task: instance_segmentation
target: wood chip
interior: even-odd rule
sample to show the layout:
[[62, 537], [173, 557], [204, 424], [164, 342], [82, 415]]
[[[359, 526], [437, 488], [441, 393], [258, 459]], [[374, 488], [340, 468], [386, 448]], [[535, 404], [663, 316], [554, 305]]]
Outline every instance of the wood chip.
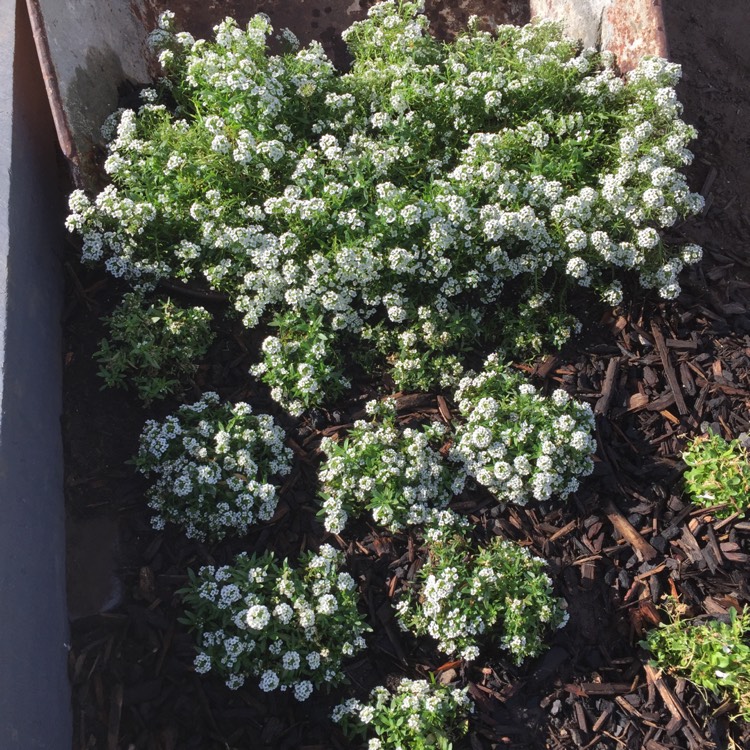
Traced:
[[563, 527], [554, 532], [549, 538], [550, 541], [554, 541], [566, 535], [576, 529], [577, 523], [575, 520], [571, 521]]
[[631, 683], [602, 683], [586, 682], [579, 685], [571, 684], [565, 686], [565, 690], [574, 694], [580, 695], [581, 697], [596, 696], [607, 696], [630, 693]]
[[611, 716], [614, 706], [612, 703], [606, 702], [604, 709], [593, 725], [591, 730], [594, 732], [599, 732]]
[[611, 501], [607, 501], [604, 507], [607, 516], [620, 535], [632, 546], [634, 551], [641, 561], [650, 561], [658, 555], [657, 550], [649, 544], [635, 528]]
[[700, 193], [705, 199], [708, 196], [717, 177], [718, 171], [716, 167], [713, 164], [710, 168], [701, 188]]
[[666, 419], [673, 424], [678, 425], [680, 424], [680, 420], [667, 410], [662, 410], [658, 413]]
[[110, 705], [107, 736], [107, 750], [118, 750], [119, 744], [120, 725], [123, 699], [123, 685], [119, 682], [115, 687], [112, 694]]
[[712, 552], [718, 566], [723, 566], [723, 557], [713, 526], [709, 523], [706, 528], [706, 535], [708, 542], [708, 547]]
[[644, 408], [648, 405], [650, 398], [644, 393], [634, 393], [629, 397], [628, 402], [628, 411], [636, 411]]
[[545, 359], [534, 371], [533, 375], [541, 379], [545, 379], [554, 371], [555, 371], [560, 363], [560, 358], [556, 355], [548, 355]]
[[671, 406], [675, 403], [675, 394], [671, 391], [666, 391], [666, 392], [654, 400], [649, 402], [646, 407], [647, 410], [655, 412], [664, 410]]
[[446, 399], [442, 395], [438, 395], [437, 398], [438, 408], [440, 415], [445, 422], [450, 423], [452, 419], [452, 416], [448, 405]]
[[574, 710], [579, 729], [583, 732], [588, 732], [587, 723], [584, 709], [580, 702], [576, 702], [574, 705]]
[[594, 408], [595, 414], [605, 414], [608, 410], [613, 396], [616, 377], [620, 366], [621, 358], [617, 357], [613, 357], [609, 362], [602, 388], [601, 395]]
[[680, 540], [674, 543], [683, 549], [691, 562], [696, 563], [703, 560], [703, 554], [699, 544], [687, 527], [684, 527]]
[[391, 398], [395, 400], [397, 411], [415, 411], [427, 407], [434, 407], [434, 397], [428, 394], [407, 394], [397, 393]]
[[622, 696], [617, 696], [614, 701], [627, 713], [637, 718], [642, 721], [644, 717]]
[[655, 345], [661, 359], [667, 381], [674, 396], [680, 415], [687, 415], [689, 411], [682, 393], [681, 387], [670, 359], [665, 339], [656, 322], [652, 322], [651, 329], [654, 337]]
[[698, 344], [696, 341], [688, 340], [681, 340], [670, 338], [665, 339], [666, 346], [670, 349], [694, 352], [698, 350]]
[[675, 723], [680, 725], [684, 722], [689, 730], [688, 735], [692, 745], [700, 746], [705, 744], [701, 738], [701, 732], [690, 714], [684, 706], [677, 698], [669, 687], [662, 678], [662, 674], [647, 663], [644, 667], [647, 679], [654, 684], [657, 690], [664, 701]]
[[695, 381], [692, 375], [691, 371], [686, 362], [680, 362], [679, 369], [680, 378], [683, 390], [690, 396], [694, 396], [697, 392]]
[[667, 563], [663, 562], [655, 567], [643, 573], [638, 575], [635, 580], [642, 581], [649, 577], [659, 573], [666, 569], [666, 564]]
[[588, 561], [582, 565], [580, 573], [581, 577], [581, 584], [584, 589], [589, 589], [593, 588], [597, 575], [596, 561]]

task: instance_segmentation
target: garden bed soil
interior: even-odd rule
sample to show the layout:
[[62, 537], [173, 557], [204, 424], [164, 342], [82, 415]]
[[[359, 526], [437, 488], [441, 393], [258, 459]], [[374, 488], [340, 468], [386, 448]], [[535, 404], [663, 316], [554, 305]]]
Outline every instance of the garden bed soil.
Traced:
[[[638, 749], [750, 747], [750, 726], [730, 720], [732, 706], [707, 702], [691, 685], [649, 668], [638, 640], [663, 617], [656, 606], [663, 593], [674, 594], [691, 614], [721, 616], [750, 602], [750, 520], [736, 515], [723, 520], [687, 504], [680, 491], [681, 453], [687, 436], [698, 434], [704, 421], [729, 439], [750, 432], [750, 262], [744, 240], [748, 230], [750, 109], [750, 51], [743, 38], [749, 15], [742, 0], [707, 5], [697, 0], [663, 3], [672, 58], [684, 65], [684, 80], [679, 89], [687, 120], [700, 130], [690, 184], [706, 196], [705, 215], [675, 231], [705, 247], [705, 261], [684, 280], [682, 297], [670, 305], [645, 298], [592, 322], [577, 341], [525, 368], [536, 384], [548, 390], [560, 386], [596, 410], [596, 471], [569, 502], [499, 509], [477, 492], [460, 497], [455, 507], [488, 531], [522, 543], [547, 559], [557, 592], [569, 602], [570, 623], [551, 637], [547, 653], [517, 668], [499, 651], [486, 651], [475, 664], [447, 663], [426, 643], [404, 636], [395, 625], [389, 599], [418, 566], [421, 551], [408, 537], [383, 535], [364, 524], [354, 528], [345, 547], [373, 628], [367, 652], [347, 668], [353, 690], [362, 698], [373, 685], [439, 670], [443, 679], [466, 683], [477, 707], [464, 748], [621, 748]], [[121, 292], [111, 280], [76, 266], [71, 253], [66, 314], [65, 387], [66, 494], [71, 538], [69, 592], [73, 619], [70, 670], [74, 694], [75, 749], [92, 748], [152, 750], [242, 748], [317, 750], [352, 747], [327, 719], [333, 700], [317, 693], [305, 704], [249, 686], [232, 693], [217, 679], [193, 673], [193, 638], [180, 623], [179, 590], [187, 568], [229, 560], [238, 550], [270, 550], [293, 557], [325, 539], [313, 497], [319, 441], [348, 424], [377, 384], [361, 382], [357, 398], [297, 421], [286, 420], [297, 460], [272, 523], [253, 529], [247, 538], [209, 548], [174, 531], [153, 532], [144, 499], [146, 484], [128, 465], [147, 413], [120, 391], [101, 391], [92, 355], [103, 332], [97, 317], [110, 311]], [[194, 395], [215, 388], [227, 399], [244, 399], [278, 416], [278, 409], [247, 374], [258, 344], [255, 337], [227, 323], [197, 377]], [[398, 396], [399, 417], [451, 419], [451, 404], [434, 393]], [[164, 416], [177, 404], [159, 403], [156, 416]]]

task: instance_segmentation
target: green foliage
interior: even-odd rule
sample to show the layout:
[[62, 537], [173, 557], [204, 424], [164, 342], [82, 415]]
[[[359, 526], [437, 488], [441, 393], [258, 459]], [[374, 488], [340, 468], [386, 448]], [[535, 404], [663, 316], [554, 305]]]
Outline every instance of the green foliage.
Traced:
[[295, 416], [301, 415], [306, 408], [320, 403], [323, 398], [333, 399], [350, 385], [341, 372], [341, 346], [337, 336], [324, 327], [322, 316], [302, 322], [296, 315], [288, 312], [275, 318], [272, 324], [279, 329], [279, 336], [268, 336], [261, 345], [263, 361], [252, 367], [250, 372], [271, 387], [271, 397]]
[[[165, 13], [151, 39], [165, 75], [142, 95], [142, 107], [118, 111], [109, 123], [108, 186], [94, 197], [73, 191], [67, 227], [83, 237], [82, 259], [140, 287], [166, 279], [197, 281], [225, 294], [247, 328], [276, 325], [277, 335], [267, 337], [253, 373], [271, 388], [272, 397], [296, 416], [349, 387], [342, 374], [348, 358], [389, 373], [400, 388], [455, 387], [461, 417], [448, 463], [444, 431], [436, 425], [403, 428], [387, 405], [370, 404], [371, 421], [357, 423], [343, 442], [324, 441], [321, 496], [327, 531], [339, 533], [350, 515], [371, 511], [374, 521], [394, 531], [420, 523], [431, 546], [426, 562], [396, 604], [401, 627], [434, 638], [442, 651], [472, 661], [483, 641], [496, 641], [518, 663], [542, 650], [545, 631], [567, 620], [541, 559], [498, 537], [477, 550], [447, 505], [469, 473], [500, 499], [518, 502], [569, 494], [591, 467], [591, 412], [559, 391], [546, 400], [490, 356], [482, 373], [463, 375], [470, 357], [507, 345], [515, 357], [563, 342], [577, 326], [567, 304], [572, 292], [590, 288], [608, 305], [618, 305], [628, 276], [669, 300], [679, 295], [678, 273], [702, 256], [699, 246], [673, 247], [660, 232], [703, 207], [679, 170], [693, 159], [686, 147], [696, 132], [683, 122], [675, 93], [680, 67], [661, 59], [646, 59], [625, 79], [617, 77], [610, 55], [578, 48], [551, 22], [480, 32], [475, 21], [449, 45], [430, 37], [421, 3], [384, 0], [343, 34], [354, 59], [349, 73], [338, 73], [317, 42], [302, 50], [288, 31], [283, 55], [268, 54], [269, 20], [259, 13], [241, 30], [231, 18], [219, 24], [210, 42], [174, 31], [174, 14]], [[326, 544], [293, 567], [269, 553], [201, 569], [182, 592], [187, 622], [199, 635], [196, 672], [217, 672], [233, 690], [253, 676], [263, 691], [290, 690], [302, 702], [316, 688], [343, 680], [342, 662], [365, 646], [353, 578], [340, 570], [344, 555]], [[160, 422], [146, 423], [135, 465], [157, 479], [149, 494], [156, 529], [174, 521], [194, 538], [217, 540], [274, 515], [281, 478], [292, 468], [283, 433], [269, 415], [254, 415], [247, 404], [223, 404], [211, 393]], [[110, 322], [111, 340], [101, 344], [102, 376], [118, 385], [129, 376], [145, 401], [176, 390], [210, 342], [205, 311], [150, 306], [134, 292]], [[367, 706], [349, 700], [337, 714], [348, 728], [370, 733], [369, 750], [447, 749], [466, 731], [466, 692], [405, 680], [393, 695], [378, 687]]]
[[689, 468], [684, 474], [685, 488], [692, 501], [706, 507], [725, 503], [727, 507], [716, 511], [717, 517], [725, 517], [737, 511], [745, 511], [750, 505], [750, 462], [747, 451], [737, 440], [727, 441], [713, 432], [691, 440], [683, 454], [682, 458]]
[[[590, 287], [610, 306], [622, 301], [621, 279], [629, 273], [667, 299], [679, 294], [678, 273], [701, 256], [698, 246], [674, 247], [663, 241], [660, 231], [703, 207], [678, 170], [693, 158], [686, 148], [695, 131], [683, 122], [675, 93], [680, 67], [660, 59], [646, 59], [624, 80], [615, 74], [610, 57], [566, 40], [557, 25], [543, 22], [524, 27], [500, 26], [494, 34], [479, 31], [475, 22], [450, 45], [431, 38], [420, 3], [385, 0], [343, 34], [354, 58], [350, 72], [338, 73], [317, 42], [301, 50], [286, 31], [287, 52], [270, 56], [265, 45], [272, 30], [265, 16], [255, 16], [244, 30], [229, 18], [217, 26], [212, 42], [175, 33], [167, 16], [152, 40], [159, 53], [165, 76], [142, 94], [143, 107], [118, 113], [105, 166], [113, 182], [93, 199], [76, 190], [71, 196], [68, 227], [82, 235], [84, 261], [103, 263], [113, 275], [131, 280], [200, 279], [227, 294], [249, 329], [282, 315], [281, 348], [263, 362], [263, 376], [279, 399], [297, 412], [342, 387], [334, 341], [376, 353], [400, 387], [421, 388], [456, 383], [470, 351], [511, 345], [515, 355], [563, 340], [575, 324], [567, 307], [568, 291]], [[322, 343], [324, 363], [315, 363], [308, 354]]]
[[508, 652], [519, 665], [525, 658], [539, 654], [543, 648], [543, 634], [548, 627], [562, 626], [568, 618], [552, 594], [552, 582], [544, 571], [545, 561], [531, 555], [527, 549], [496, 537], [485, 547], [475, 550], [463, 536], [457, 535], [430, 546], [428, 561], [419, 571], [417, 584], [396, 606], [401, 626], [419, 635], [428, 634], [438, 641], [438, 647], [448, 655], [458, 654], [469, 661], [478, 657], [481, 639], [493, 640]]
[[711, 693], [720, 700], [732, 700], [737, 706], [739, 716], [750, 722], [750, 608], [745, 607], [739, 615], [734, 608], [730, 610], [728, 621], [712, 620], [705, 622], [684, 618], [678, 614], [676, 605], [672, 602], [667, 605], [672, 621], [668, 624], [663, 623], [648, 633], [647, 638], [641, 645], [653, 654], [652, 665], [678, 676], [687, 679], [699, 688]]
[[318, 553], [305, 553], [294, 568], [285, 560], [279, 562], [271, 552], [260, 556], [240, 554], [231, 566], [205, 566], [196, 574], [191, 571], [189, 586], [180, 592], [186, 608], [186, 622], [198, 635], [199, 652], [195, 659], [196, 672], [214, 671], [223, 677], [230, 688], [237, 689], [251, 676], [260, 678], [259, 686], [263, 691], [290, 690], [299, 701], [305, 701], [316, 687], [335, 685], [345, 679], [342, 662], [366, 646], [362, 634], [369, 630], [357, 609], [358, 596], [354, 579], [340, 569], [344, 561], [343, 554], [328, 545], [322, 545]]
[[108, 331], [108, 338], [102, 339], [94, 356], [100, 363], [99, 375], [108, 387], [133, 388], [145, 404], [170, 395], [181, 395], [192, 377], [214, 338], [210, 325], [212, 316], [202, 307], [182, 308], [169, 299], [149, 301], [142, 292], [131, 292], [124, 295], [121, 303], [105, 321]]
[[348, 735], [370, 737], [367, 750], [452, 750], [453, 741], [461, 738], [467, 731], [467, 718], [473, 707], [465, 689], [459, 689], [432, 681], [402, 679], [393, 694], [381, 686], [374, 688], [365, 704], [352, 698], [335, 708], [332, 715], [333, 720], [340, 723]]
[[452, 526], [456, 520], [454, 515], [445, 509], [452, 497], [463, 489], [465, 474], [461, 471], [452, 471], [439, 452], [446, 431], [443, 425], [436, 423], [423, 426], [402, 428], [397, 424], [395, 404], [388, 401], [371, 401], [365, 407], [373, 421], [357, 421], [345, 439], [340, 442], [324, 437], [320, 448], [327, 456], [318, 473], [321, 483], [322, 512], [326, 530], [339, 534], [344, 528], [350, 515], [360, 516], [364, 511], [370, 511], [375, 522], [392, 531], [427, 523]]

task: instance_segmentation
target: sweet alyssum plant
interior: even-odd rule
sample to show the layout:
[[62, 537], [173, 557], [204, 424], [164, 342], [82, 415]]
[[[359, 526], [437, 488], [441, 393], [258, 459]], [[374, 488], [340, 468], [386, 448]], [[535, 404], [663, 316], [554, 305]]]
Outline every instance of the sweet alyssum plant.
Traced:
[[445, 510], [452, 497], [463, 489], [465, 474], [447, 464], [439, 452], [446, 433], [445, 427], [438, 423], [402, 428], [397, 424], [395, 403], [388, 401], [370, 401], [365, 405], [371, 421], [358, 420], [342, 442], [324, 437], [320, 449], [327, 455], [318, 472], [321, 485], [322, 512], [326, 529], [334, 533], [341, 533], [351, 515], [358, 517], [368, 510], [376, 523], [392, 532], [442, 518], [436, 511], [442, 511], [449, 516], [454, 515]]
[[457, 428], [455, 442], [449, 454], [452, 460], [462, 463], [468, 473], [500, 500], [524, 504], [530, 499], [545, 500], [554, 494], [563, 498], [576, 491], [579, 477], [589, 475], [593, 469], [592, 454], [596, 447], [592, 434], [594, 419], [590, 406], [571, 399], [562, 389], [555, 390], [550, 397], [544, 397], [519, 373], [515, 373], [503, 365], [498, 354], [488, 356], [481, 373], [468, 375], [460, 381], [455, 398], [465, 422]]
[[672, 621], [667, 624], [663, 623], [648, 633], [647, 638], [641, 645], [653, 654], [652, 665], [687, 679], [701, 689], [709, 692], [721, 700], [731, 699], [737, 706], [739, 715], [746, 721], [750, 720], [750, 608], [745, 607], [739, 615], [735, 609], [730, 610], [728, 621], [712, 620], [702, 622], [682, 617], [673, 605], [668, 607]]
[[393, 693], [381, 686], [373, 689], [367, 702], [363, 703], [355, 699], [350, 699], [334, 708], [332, 715], [333, 720], [341, 724], [348, 735], [369, 737], [368, 750], [451, 750], [453, 741], [461, 738], [466, 733], [468, 724], [467, 718], [473, 707], [466, 690], [444, 685], [434, 681], [404, 679], [398, 685]]
[[305, 553], [294, 568], [285, 560], [279, 562], [271, 552], [257, 557], [240, 554], [230, 566], [201, 568], [197, 574], [191, 571], [189, 585], [181, 593], [186, 609], [186, 622], [198, 635], [199, 652], [195, 658], [195, 668], [198, 673], [213, 671], [225, 679], [228, 687], [238, 689], [249, 677], [258, 678], [262, 691], [292, 691], [297, 700], [305, 701], [315, 688], [335, 685], [345, 678], [342, 668], [343, 662], [366, 646], [362, 634], [369, 630], [357, 608], [358, 596], [354, 579], [342, 569], [344, 555], [328, 545], [322, 545], [317, 553]]
[[141, 435], [139, 451], [133, 463], [146, 476], [155, 475], [156, 481], [148, 492], [149, 506], [157, 512], [151, 523], [159, 530], [168, 521], [182, 527], [189, 538], [219, 540], [228, 534], [243, 535], [254, 522], [270, 520], [277, 508], [280, 479], [291, 472], [293, 452], [284, 445], [285, 434], [269, 414], [253, 414], [247, 403], [222, 403], [216, 393], [208, 392], [196, 403], [182, 406], [164, 421], [148, 420]]
[[420, 569], [417, 582], [397, 603], [397, 614], [401, 627], [418, 635], [428, 634], [438, 641], [438, 649], [449, 655], [457, 655], [468, 660], [477, 659], [482, 641], [493, 641], [508, 651], [515, 662], [520, 664], [525, 658], [539, 654], [543, 647], [543, 636], [548, 627], [561, 627], [567, 620], [567, 614], [552, 593], [552, 582], [544, 571], [545, 561], [531, 555], [527, 549], [496, 537], [485, 547], [476, 550], [463, 535], [456, 536], [431, 545], [426, 563]]
[[[215, 28], [215, 41], [197, 40], [172, 28], [172, 15], [163, 14], [155, 41], [165, 76], [142, 94], [143, 107], [120, 112], [105, 166], [113, 182], [92, 199], [79, 190], [71, 194], [68, 227], [83, 236], [83, 260], [102, 263], [114, 276], [144, 281], [179, 277], [225, 292], [250, 329], [280, 314], [290, 327], [312, 322], [332, 338], [328, 352], [350, 346], [353, 355], [373, 352], [390, 365], [399, 385], [423, 388], [439, 379], [456, 381], [467, 349], [496, 345], [511, 332], [511, 345], [539, 345], [544, 337], [563, 338], [574, 323], [565, 306], [566, 291], [588, 286], [613, 306], [623, 298], [621, 280], [629, 273], [667, 299], [677, 296], [680, 268], [699, 259], [700, 247], [669, 245], [660, 232], [703, 206], [678, 170], [693, 158], [686, 148], [695, 131], [681, 120], [675, 89], [680, 66], [658, 59], [646, 59], [624, 80], [616, 75], [606, 54], [580, 49], [552, 23], [499, 27], [494, 35], [479, 30], [475, 22], [450, 45], [431, 38], [419, 3], [385, 1], [344, 34], [354, 61], [350, 73], [339, 74], [316, 42], [301, 50], [287, 32], [288, 53], [269, 55], [265, 43], [272, 30], [265, 16], [258, 15], [242, 30], [229, 18]], [[319, 402], [338, 379], [335, 360], [311, 375], [293, 348], [272, 355], [290, 363], [266, 362], [263, 374], [294, 407]]]
[[271, 397], [294, 416], [300, 416], [306, 408], [319, 403], [322, 393], [332, 399], [351, 385], [341, 371], [341, 356], [337, 348], [337, 341], [320, 317], [314, 320], [299, 320], [296, 314], [288, 312], [274, 320], [272, 324], [279, 328], [279, 336], [266, 336], [261, 348], [263, 360], [252, 367], [250, 372], [271, 387]]
[[682, 455], [683, 460], [689, 468], [684, 475], [685, 489], [693, 502], [706, 507], [715, 505], [726, 504], [726, 508], [717, 510], [716, 515], [721, 518], [738, 511], [742, 512], [750, 506], [750, 457], [747, 450], [736, 440], [728, 441], [714, 433], [709, 433], [690, 441]]
[[146, 404], [169, 395], [179, 395], [197, 370], [198, 364], [205, 355], [214, 338], [211, 328], [212, 315], [201, 307], [181, 307], [170, 300], [149, 300], [143, 291], [125, 293], [122, 301], [104, 321], [109, 337], [102, 339], [94, 356], [100, 363], [99, 375], [109, 387], [133, 387], [142, 401]]

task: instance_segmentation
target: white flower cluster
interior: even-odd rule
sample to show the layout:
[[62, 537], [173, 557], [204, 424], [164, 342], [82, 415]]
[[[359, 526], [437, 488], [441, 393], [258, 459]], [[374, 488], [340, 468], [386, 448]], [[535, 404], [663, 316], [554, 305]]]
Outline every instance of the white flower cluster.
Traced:
[[149, 419], [143, 430], [135, 463], [142, 473], [156, 476], [156, 481], [149, 491], [149, 506], [158, 512], [152, 521], [155, 528], [163, 528], [167, 520], [182, 527], [190, 538], [219, 540], [229, 533], [244, 535], [250, 525], [259, 520], [268, 521], [277, 507], [279, 479], [291, 471], [293, 452], [284, 445], [285, 433], [269, 415], [252, 413], [251, 407], [245, 403], [221, 404], [218, 394], [209, 391], [196, 403], [179, 407], [176, 413], [161, 422]]
[[294, 569], [285, 560], [279, 563], [271, 552], [259, 557], [240, 554], [231, 566], [207, 566], [190, 575], [190, 584], [182, 593], [191, 627], [199, 632], [199, 652], [195, 659], [195, 670], [201, 674], [212, 670], [224, 677], [228, 686], [235, 690], [253, 675], [262, 691], [292, 691], [296, 700], [305, 701], [317, 687], [335, 684], [343, 679], [342, 662], [367, 646], [362, 634], [369, 629], [358, 612], [356, 584], [349, 574], [340, 570], [344, 560], [343, 554], [328, 545], [322, 545], [318, 553], [306, 553]]
[[467, 731], [467, 718], [474, 708], [466, 690], [439, 683], [403, 678], [393, 693], [381, 686], [373, 689], [366, 704], [352, 698], [334, 708], [332, 718], [335, 722], [343, 724], [347, 733], [353, 735], [361, 732], [370, 737], [367, 750], [424, 750], [437, 747], [452, 747], [451, 742], [461, 738]]
[[452, 470], [433, 445], [446, 435], [444, 427], [437, 423], [418, 428], [402, 428], [397, 425], [395, 403], [388, 401], [371, 401], [365, 406], [373, 421], [356, 421], [346, 441], [339, 443], [329, 438], [322, 439], [321, 450], [328, 456], [319, 471], [325, 528], [330, 532], [339, 533], [344, 529], [350, 514], [359, 515], [368, 509], [376, 523], [393, 532], [409, 526], [425, 524], [453, 527], [456, 515], [446, 509], [452, 497], [463, 489], [465, 477], [463, 471]]
[[340, 365], [341, 358], [335, 347], [331, 347], [331, 335], [325, 331], [320, 317], [310, 321], [304, 326], [295, 325], [284, 316], [280, 316], [275, 322], [284, 333], [283, 338], [268, 336], [261, 345], [263, 360], [250, 369], [250, 373], [270, 386], [272, 398], [294, 416], [300, 416], [306, 407], [319, 403], [323, 393], [330, 398], [338, 394], [351, 383], [341, 374]]
[[552, 582], [544, 571], [544, 561], [531, 555], [527, 549], [516, 544], [496, 538], [487, 546], [475, 552], [465, 539], [458, 535], [443, 543], [433, 545], [427, 563], [419, 570], [419, 584], [397, 603], [397, 615], [402, 628], [419, 635], [428, 634], [437, 640], [440, 651], [469, 660], [478, 658], [482, 637], [497, 642], [520, 664], [526, 657], [538, 654], [543, 648], [542, 638], [546, 628], [559, 626], [565, 619], [560, 604], [552, 595]]
[[[539, 286], [546, 287], [550, 305], [566, 287], [592, 287], [611, 305], [621, 301], [618, 275], [630, 270], [669, 299], [679, 292], [677, 273], [701, 254], [694, 246], [682, 250], [663, 244], [659, 230], [702, 208], [701, 196], [691, 193], [678, 169], [692, 158], [686, 148], [695, 131], [683, 122], [673, 89], [680, 69], [664, 60], [646, 60], [623, 82], [603, 57], [563, 39], [556, 25], [500, 26], [494, 36], [472, 28], [450, 45], [433, 40], [417, 4], [385, 1], [344, 35], [355, 59], [350, 73], [338, 75], [318, 44], [280, 56], [268, 55], [264, 43], [272, 31], [265, 16], [255, 16], [244, 31], [229, 19], [218, 26], [214, 43], [172, 33], [170, 19], [158, 31], [173, 76], [161, 82], [178, 105], [173, 113], [157, 103], [151, 90], [139, 111], [122, 111], [106, 163], [113, 182], [92, 201], [78, 190], [71, 195], [68, 228], [83, 235], [85, 260], [103, 261], [114, 276], [202, 278], [229, 295], [249, 328], [285, 309], [297, 323], [322, 318], [326, 331], [365, 341], [395, 363], [399, 382], [417, 382], [433, 351], [452, 355], [477, 336], [501, 338], [496, 310], [522, 312], [532, 304]], [[284, 377], [305, 381], [297, 389], [312, 400], [322, 398], [326, 379], [290, 368]], [[298, 410], [302, 397], [284, 396]]]
[[466, 471], [500, 500], [524, 504], [530, 499], [545, 500], [554, 495], [564, 498], [578, 489], [579, 477], [589, 475], [593, 469], [592, 455], [596, 447], [592, 433], [594, 418], [589, 406], [569, 398], [563, 390], [557, 390], [549, 397], [544, 397], [519, 374], [509, 371], [495, 354], [487, 358], [484, 368], [479, 374], [462, 379], [455, 397], [465, 422], [458, 427], [449, 457], [465, 466]]

